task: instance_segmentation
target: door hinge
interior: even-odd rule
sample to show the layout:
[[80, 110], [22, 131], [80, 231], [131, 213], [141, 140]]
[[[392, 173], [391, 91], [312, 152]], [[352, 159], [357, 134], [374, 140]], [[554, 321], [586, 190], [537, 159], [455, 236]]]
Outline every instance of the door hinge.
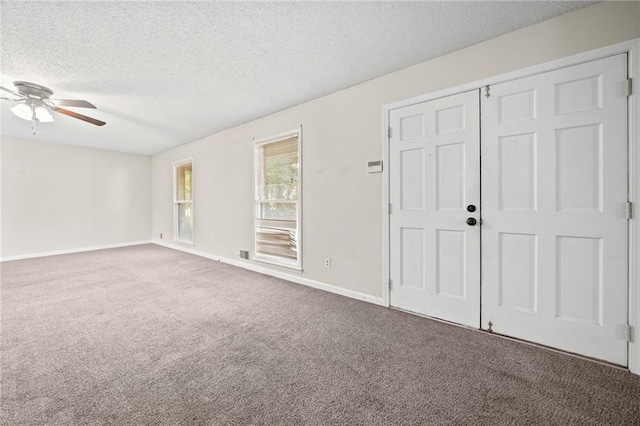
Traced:
[[388, 127], [388, 138], [390, 139], [392, 136], [392, 128], [390, 127]]
[[393, 213], [392, 212], [392, 204], [390, 203], [389, 202], [388, 209], [389, 214]]
[[391, 279], [388, 280], [388, 285], [389, 289], [392, 289], [393, 283]]
[[490, 86], [488, 85], [486, 85], [484, 89], [485, 89], [485, 97], [488, 98], [490, 97]]
[[627, 80], [626, 91], [626, 96], [631, 96], [633, 93], [633, 80], [632, 78], [628, 78]]
[[635, 342], [634, 341], [634, 327], [631, 325], [626, 325], [626, 340], [631, 343]]
[[628, 220], [633, 219], [633, 202], [628, 201], [627, 203], [626, 210], [626, 214]]

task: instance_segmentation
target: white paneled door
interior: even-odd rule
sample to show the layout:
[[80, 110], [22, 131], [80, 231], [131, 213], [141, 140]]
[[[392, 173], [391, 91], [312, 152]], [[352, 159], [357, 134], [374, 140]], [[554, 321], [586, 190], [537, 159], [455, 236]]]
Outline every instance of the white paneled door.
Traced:
[[627, 344], [624, 331], [627, 323], [628, 226], [626, 214], [628, 169], [627, 156], [627, 56], [622, 54], [616, 56], [493, 86], [489, 90], [489, 97], [482, 95], [482, 328], [508, 335], [623, 365], [627, 365]]
[[479, 209], [480, 196], [479, 119], [479, 90], [469, 92], [392, 111], [389, 121], [393, 130], [390, 139], [390, 247], [391, 305], [410, 311], [475, 327], [480, 325], [480, 244]]
[[390, 303], [394, 307], [526, 340], [627, 366], [628, 234], [627, 55], [622, 54], [469, 92], [393, 110], [390, 114], [391, 135], [390, 140]]

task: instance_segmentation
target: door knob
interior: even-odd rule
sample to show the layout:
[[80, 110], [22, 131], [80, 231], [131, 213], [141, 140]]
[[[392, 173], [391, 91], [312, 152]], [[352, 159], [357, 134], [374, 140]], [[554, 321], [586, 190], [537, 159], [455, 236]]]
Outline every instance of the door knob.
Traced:
[[473, 226], [477, 224], [477, 220], [474, 218], [468, 218], [466, 221], [466, 222], [469, 226]]
[[476, 206], [471, 204], [467, 206], [467, 211], [470, 212], [475, 212], [476, 210]]

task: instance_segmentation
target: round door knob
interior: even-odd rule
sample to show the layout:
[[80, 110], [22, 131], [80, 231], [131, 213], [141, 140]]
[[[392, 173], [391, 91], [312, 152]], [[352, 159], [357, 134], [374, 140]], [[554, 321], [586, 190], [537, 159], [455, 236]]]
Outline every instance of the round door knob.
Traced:
[[475, 212], [476, 210], [476, 206], [474, 205], [468, 205], [467, 207], [467, 211], [470, 212]]
[[466, 222], [469, 226], [473, 226], [477, 224], [477, 220], [474, 218], [468, 218]]

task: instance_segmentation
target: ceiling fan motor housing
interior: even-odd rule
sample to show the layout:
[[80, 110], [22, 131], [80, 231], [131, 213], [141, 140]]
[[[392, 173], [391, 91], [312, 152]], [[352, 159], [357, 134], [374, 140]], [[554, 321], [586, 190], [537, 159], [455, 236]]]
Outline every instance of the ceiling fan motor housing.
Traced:
[[29, 82], [21, 81], [14, 81], [14, 84], [17, 89], [19, 93], [30, 98], [49, 99], [53, 92], [52, 90], [44, 86]]

